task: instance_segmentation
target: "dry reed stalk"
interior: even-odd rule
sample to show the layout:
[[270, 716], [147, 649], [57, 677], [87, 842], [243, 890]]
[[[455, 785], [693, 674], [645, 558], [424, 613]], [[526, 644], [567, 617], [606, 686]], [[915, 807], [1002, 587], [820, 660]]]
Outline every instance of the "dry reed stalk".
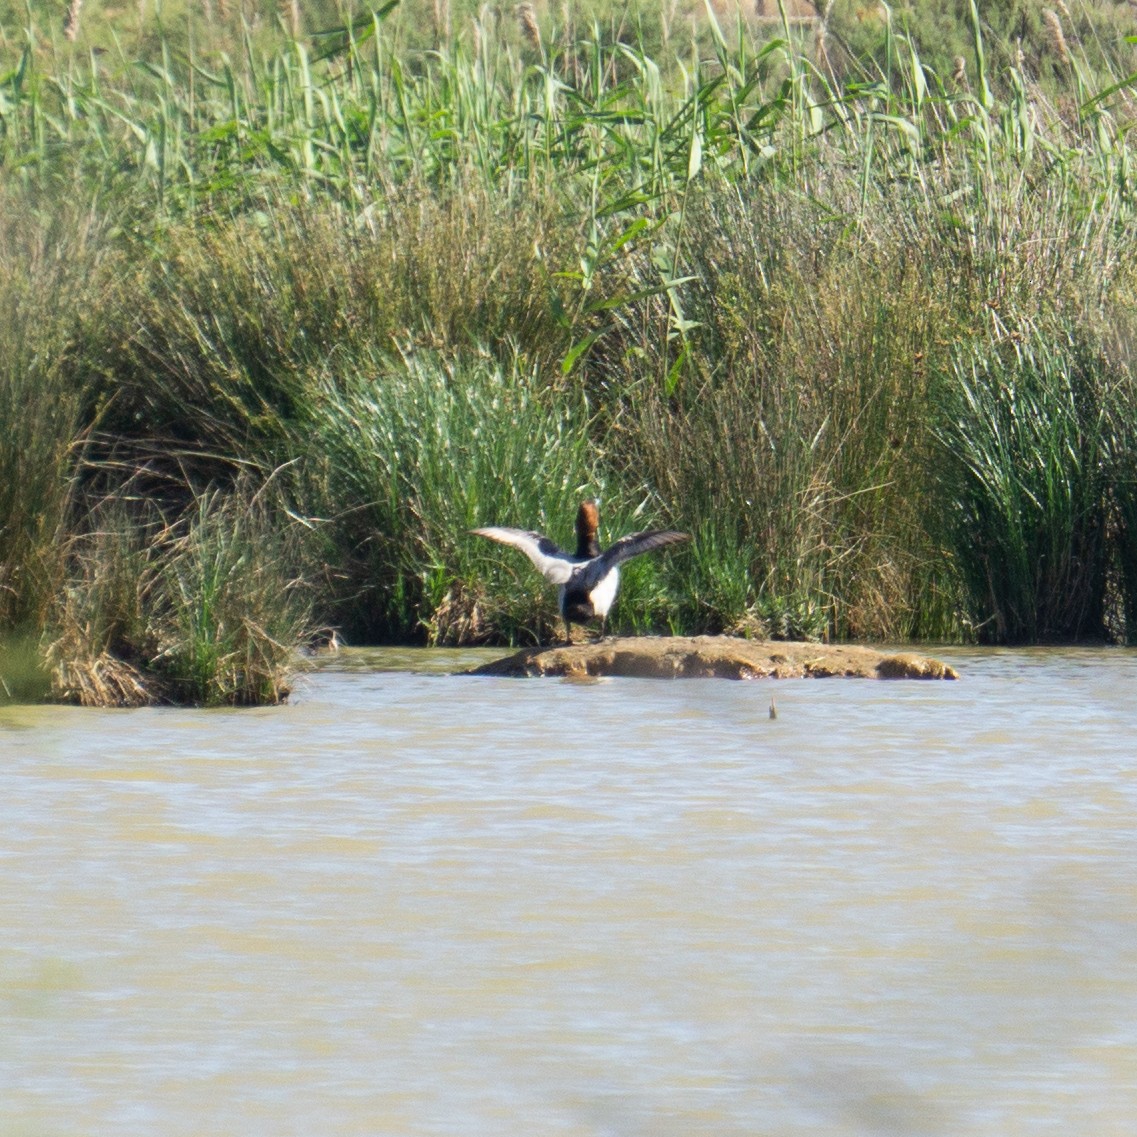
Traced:
[[58, 701], [89, 707], [136, 707], [150, 705], [161, 701], [137, 669], [105, 651], [92, 659], [60, 659], [56, 650], [60, 645], [53, 645], [49, 652], [52, 664], [51, 679], [52, 696]]
[[451, 40], [451, 13], [449, 0], [433, 0], [432, 10], [433, 30], [436, 44], [447, 43]]
[[65, 17], [63, 30], [66, 39], [72, 42], [76, 40], [79, 32], [80, 18], [80, 13], [82, 5], [82, 0], [71, 0]]
[[833, 6], [834, 0], [826, 0], [823, 8], [819, 9], [820, 18], [817, 24], [816, 35], [816, 46], [817, 63], [819, 70], [824, 70], [833, 78], [834, 72], [827, 48], [828, 34], [827, 36], [828, 23]]
[[285, 22], [293, 39], [296, 40], [300, 38], [301, 20], [299, 0], [283, 0], [282, 6], [284, 10], [283, 14]]
[[830, 58], [827, 49], [827, 39], [825, 23], [823, 21], [818, 24], [816, 39], [816, 60], [818, 69], [827, 73], [832, 76], [833, 70]]
[[833, 9], [833, 0], [824, 0], [824, 5], [818, 0], [814, 6], [818, 12], [818, 63], [823, 66], [829, 68], [829, 74], [833, 75], [833, 69], [829, 62], [829, 50], [828, 46], [829, 34], [829, 15]]
[[486, 642], [493, 631], [492, 624], [483, 608], [484, 597], [470, 594], [470, 590], [463, 587], [449, 590], [426, 621], [429, 643], [474, 644]]
[[1053, 9], [1047, 8], [1042, 11], [1041, 16], [1049, 37], [1051, 46], [1060, 59], [1066, 63], [1071, 62], [1067, 43], [1061, 21], [1057, 13]]
[[540, 53], [542, 49], [541, 35], [534, 6], [530, 3], [522, 3], [516, 10], [523, 36], [534, 51]]

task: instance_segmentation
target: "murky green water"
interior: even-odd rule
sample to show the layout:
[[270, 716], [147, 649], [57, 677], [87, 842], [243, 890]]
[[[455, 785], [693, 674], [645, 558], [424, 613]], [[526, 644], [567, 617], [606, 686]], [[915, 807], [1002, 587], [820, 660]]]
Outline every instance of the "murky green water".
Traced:
[[1137, 659], [1125, 651], [946, 654], [965, 672], [962, 683], [510, 681], [357, 669], [376, 658], [353, 656], [302, 681], [294, 705], [279, 710], [91, 712], [50, 707], [0, 710], [0, 1135], [14, 1135], [645, 1135], [1132, 1135], [1137, 1115]]

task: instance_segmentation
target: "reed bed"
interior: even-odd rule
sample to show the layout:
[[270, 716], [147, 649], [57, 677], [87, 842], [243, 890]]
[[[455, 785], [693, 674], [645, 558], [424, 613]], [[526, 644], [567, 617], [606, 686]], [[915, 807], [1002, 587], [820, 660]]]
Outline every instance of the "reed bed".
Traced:
[[272, 508], [264, 501], [265, 486], [251, 495], [244, 484], [233, 491], [202, 493], [180, 516], [168, 522], [152, 505], [124, 492], [93, 507], [66, 552], [68, 582], [49, 617], [45, 651], [52, 694], [57, 700], [85, 705], [134, 706], [157, 702], [211, 706], [279, 703], [287, 697], [296, 648], [314, 631], [312, 588], [303, 574], [306, 528], [298, 522], [285, 526], [280, 505]]
[[961, 68], [882, 13], [869, 51], [841, 34], [838, 8], [824, 25], [744, 21], [707, 6], [684, 39], [666, 13], [557, 17], [534, 6], [506, 27], [488, 8], [416, 20], [423, 10], [319, 8], [318, 18], [211, 23], [184, 9], [126, 29], [98, 25], [96, 10], [72, 5], [65, 30], [4, 21], [0, 62], [0, 374], [0, 626], [41, 645], [57, 696], [83, 702], [257, 702], [282, 698], [292, 650], [325, 625], [358, 642], [527, 642], [556, 625], [551, 596], [514, 560], [468, 536], [478, 523], [535, 525], [566, 541], [577, 498], [599, 494], [608, 533], [663, 523], [692, 531], [690, 551], [629, 566], [615, 627], [805, 637], [1026, 641], [1137, 636], [1137, 470], [1131, 330], [1137, 259], [1129, 136], [1135, 58], [1107, 22], [1062, 20], [1065, 52], [1016, 49], [967, 8], [954, 31], [967, 45]]

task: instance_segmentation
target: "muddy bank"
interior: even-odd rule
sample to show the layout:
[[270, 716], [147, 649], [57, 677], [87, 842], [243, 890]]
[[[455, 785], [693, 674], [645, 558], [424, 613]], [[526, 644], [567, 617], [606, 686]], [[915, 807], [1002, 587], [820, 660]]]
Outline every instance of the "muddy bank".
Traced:
[[912, 653], [886, 653], [865, 646], [786, 642], [762, 642], [722, 636], [646, 637], [610, 638], [596, 643], [530, 648], [473, 669], [469, 674], [526, 677], [549, 676], [616, 676], [666, 678], [728, 678], [733, 679], [854, 677], [884, 679], [957, 679], [956, 671], [942, 662]]

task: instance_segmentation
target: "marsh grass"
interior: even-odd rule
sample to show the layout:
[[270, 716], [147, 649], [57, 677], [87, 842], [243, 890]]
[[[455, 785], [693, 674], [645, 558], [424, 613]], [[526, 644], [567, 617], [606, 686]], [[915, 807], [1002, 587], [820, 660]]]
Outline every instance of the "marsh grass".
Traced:
[[158, 644], [147, 615], [154, 600], [156, 583], [151, 540], [152, 534], [132, 516], [126, 503], [109, 500], [92, 507], [82, 531], [73, 535], [61, 560], [66, 579], [45, 622], [45, 656], [49, 670], [53, 698], [88, 706], [136, 706], [165, 700], [145, 674]]
[[995, 642], [1066, 641], [1104, 634], [1107, 510], [1105, 441], [1110, 392], [1101, 386], [1098, 361], [1086, 358], [1067, 334], [1048, 335], [1034, 328], [1022, 337], [985, 347], [974, 343], [956, 357], [938, 437], [943, 446], [948, 522], [975, 610], [989, 613], [988, 623], [976, 630], [981, 638]]
[[820, 215], [815, 205], [727, 192], [702, 202], [689, 251], [695, 278], [686, 290], [692, 357], [715, 364], [702, 375], [690, 374], [670, 394], [665, 383], [647, 384], [629, 378], [617, 437], [672, 509], [684, 510], [699, 531], [686, 620], [704, 619], [713, 631], [741, 624], [774, 628], [787, 635], [904, 638], [918, 621], [939, 623], [920, 608], [916, 580], [937, 551], [924, 532], [925, 499], [913, 490], [924, 483], [928, 457], [926, 368], [954, 317], [946, 304], [929, 303], [926, 271], [910, 248], [888, 234], [887, 204], [882, 201], [879, 227], [850, 234], [840, 215]]
[[[346, 569], [337, 612], [351, 639], [422, 639], [430, 643], [467, 643], [502, 637], [513, 643], [546, 640], [560, 624], [554, 594], [523, 557], [469, 534], [472, 528], [492, 524], [539, 529], [570, 548], [576, 507], [584, 495], [602, 498], [604, 531], [618, 535], [646, 516], [607, 468], [605, 452], [594, 443], [590, 409], [584, 391], [567, 380], [551, 387], [538, 368], [518, 354], [504, 362], [485, 350], [447, 357], [429, 350], [358, 360], [353, 371], [328, 376], [322, 400], [314, 406], [320, 497], [335, 511], [325, 531], [337, 550], [330, 557]], [[651, 574], [634, 579], [628, 591], [627, 611], [651, 609]]]
[[68, 309], [79, 291], [71, 262], [56, 259], [10, 215], [0, 223], [0, 395], [0, 628], [30, 630], [41, 626], [46, 611], [62, 582], [57, 548], [65, 535], [75, 458], [82, 445], [80, 400], [66, 373], [62, 356], [67, 342], [65, 327]]
[[840, 11], [832, 9], [824, 59], [812, 25], [733, 22], [709, 7], [682, 37], [677, 13], [532, 13], [537, 23], [454, 9], [413, 26], [415, 11], [308, 8], [297, 39], [251, 4], [229, 24], [175, 6], [114, 35], [85, 7], [74, 45], [30, 22], [0, 36], [0, 193], [8, 208], [0, 269], [0, 626], [45, 638], [63, 698], [240, 702], [280, 698], [282, 661], [312, 623], [341, 627], [351, 641], [532, 642], [556, 629], [555, 597], [520, 556], [469, 536], [478, 524], [537, 526], [567, 544], [578, 499], [600, 495], [606, 536], [660, 524], [692, 531], [691, 547], [627, 566], [616, 628], [740, 631], [780, 636], [1021, 640], [1102, 634], [1109, 581], [1120, 582], [1127, 636], [1137, 624], [1133, 358], [1125, 336], [1137, 265], [1131, 154], [1133, 44], [1091, 50], [1087, 23], [1062, 19], [1067, 57], [1016, 52], [970, 4], [959, 6], [965, 67], [952, 78], [926, 35], [883, 12], [864, 54], [839, 48]]
[[222, 495], [215, 492], [198, 498], [191, 515], [176, 529], [170, 547], [161, 557], [155, 665], [168, 684], [173, 701], [207, 705], [273, 704], [287, 697], [295, 649], [312, 631], [314, 598], [306, 581], [304, 545], [308, 531], [301, 524], [283, 524], [280, 509], [271, 509], [255, 494]]
[[50, 694], [50, 679], [37, 636], [22, 636], [10, 633], [0, 636], [0, 705], [7, 703], [27, 703], [41, 701]]
[[69, 551], [69, 580], [50, 619], [46, 652], [54, 698], [83, 705], [131, 706], [168, 702], [207, 706], [277, 703], [287, 697], [295, 650], [314, 627], [312, 590], [303, 582], [305, 528], [284, 524], [282, 516], [244, 486], [239, 494], [211, 492], [199, 496], [182, 516], [168, 523], [153, 509], [125, 499], [109, 499], [94, 510]]
[[1107, 455], [1105, 475], [1109, 494], [1110, 581], [1115, 584], [1110, 599], [1120, 600], [1121, 615], [1118, 637], [1130, 643], [1137, 642], [1137, 390], [1130, 378], [1137, 363], [1137, 312], [1135, 282], [1130, 281], [1128, 288], [1119, 290], [1102, 317], [1109, 331], [1103, 338], [1103, 353], [1109, 365], [1110, 385], [1109, 418], [1105, 435]]

